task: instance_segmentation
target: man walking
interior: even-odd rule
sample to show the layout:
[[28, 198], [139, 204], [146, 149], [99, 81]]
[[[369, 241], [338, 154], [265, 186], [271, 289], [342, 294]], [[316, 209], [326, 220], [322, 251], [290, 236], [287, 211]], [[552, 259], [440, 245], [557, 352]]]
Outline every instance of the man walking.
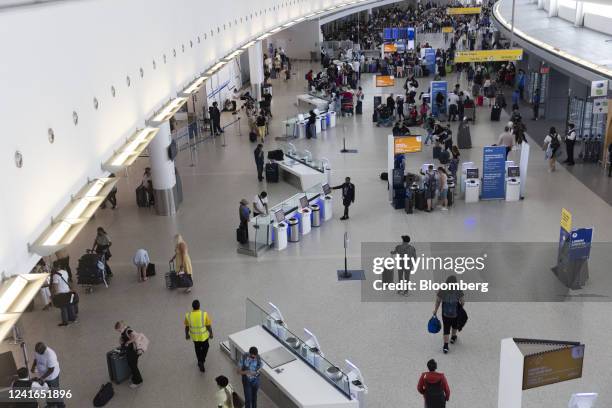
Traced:
[[212, 106], [210, 107], [209, 108], [209, 112], [211, 123], [211, 131], [213, 135], [213, 136], [217, 134], [224, 133], [224, 132], [220, 125], [220, 109], [219, 111], [217, 102], [213, 102]]
[[192, 302], [192, 311], [185, 314], [184, 325], [185, 323], [185, 334], [186, 340], [193, 340], [194, 346], [199, 368], [201, 372], [205, 372], [205, 362], [209, 347], [209, 339], [213, 339], [212, 325], [211, 320], [207, 312], [200, 310], [200, 303], [197, 299]]
[[243, 354], [240, 358], [238, 372], [242, 377], [243, 388], [245, 397], [245, 408], [257, 408], [257, 394], [260, 383], [260, 373], [263, 366], [256, 347], [250, 347], [248, 353]]
[[[402, 259], [405, 257], [408, 259], [406, 264], [402, 260], [402, 263], [398, 265], [398, 282], [400, 283], [404, 281], [407, 283], [410, 281], [410, 273], [412, 269], [412, 260], [417, 257], [415, 248], [410, 244], [411, 238], [407, 235], [402, 235], [402, 243], [396, 246], [396, 248], [390, 253], [393, 255], [399, 254]], [[403, 295], [408, 295], [409, 291], [406, 287], [404, 290], [398, 290], [397, 293]], [[403, 266], [407, 266], [407, 268], [400, 268], [399, 265]]]
[[498, 140], [497, 145], [506, 147], [506, 161], [508, 158], [509, 152], [511, 151], [514, 143], [514, 137], [510, 131], [510, 127], [509, 126], [505, 126], [504, 128], [504, 132], [500, 135]]
[[574, 159], [574, 147], [576, 139], [576, 132], [574, 123], [568, 123], [568, 129], [567, 134], [565, 139], [566, 147], [566, 153], [567, 157], [564, 163], [569, 164], [567, 165], [572, 166], [575, 164]]
[[538, 120], [539, 111], [540, 99], [540, 91], [537, 87], [536, 89], [533, 96], [533, 116], [532, 120]]
[[422, 373], [417, 386], [418, 392], [424, 396], [425, 408], [433, 408], [444, 407], [450, 398], [450, 389], [446, 378], [444, 374], [436, 371], [437, 369], [437, 365], [436, 360], [432, 359], [427, 362], [428, 372]]
[[254, 151], [254, 158], [257, 170], [258, 178], [260, 182], [264, 180], [263, 174], [264, 170], [264, 155], [263, 146], [260, 142], [260, 145], [259, 143]]
[[346, 177], [344, 183], [340, 185], [332, 188], [335, 189], [342, 189], [342, 194], [344, 209], [344, 215], [339, 219], [344, 220], [349, 220], [349, 207], [355, 200], [355, 186], [350, 181], [350, 177]]
[[[31, 369], [31, 373], [37, 373], [37, 377], [32, 379], [42, 385], [46, 382], [50, 390], [60, 390], [60, 379], [59, 381], [60, 368], [56, 353], [52, 349], [41, 342], [38, 342], [35, 346], [34, 360]], [[64, 408], [65, 404], [62, 399], [54, 398], [56, 399], [47, 399], [47, 406], [50, 407]]]

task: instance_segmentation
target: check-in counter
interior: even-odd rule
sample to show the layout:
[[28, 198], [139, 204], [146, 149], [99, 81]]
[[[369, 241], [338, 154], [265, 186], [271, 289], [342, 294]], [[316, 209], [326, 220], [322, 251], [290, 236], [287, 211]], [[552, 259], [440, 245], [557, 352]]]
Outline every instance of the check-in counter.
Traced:
[[322, 112], [328, 110], [330, 102], [328, 100], [309, 94], [302, 94], [297, 96], [297, 101], [298, 111], [307, 113], [312, 110], [317, 109]]
[[368, 389], [339, 367], [328, 360], [318, 348], [312, 348], [311, 340], [297, 335], [273, 314], [269, 314], [247, 298], [247, 328], [229, 336], [227, 341], [222, 343], [222, 348], [236, 367], [241, 357], [251, 348], [256, 346], [263, 365], [260, 376], [260, 388], [277, 406], [285, 408], [363, 408], [362, 394]]
[[303, 191], [305, 191], [319, 184], [323, 184], [327, 182], [327, 177], [324, 170], [316, 168], [314, 165], [304, 161], [300, 161], [287, 157], [282, 162], [278, 162], [280, 173], [280, 178], [297, 188]]

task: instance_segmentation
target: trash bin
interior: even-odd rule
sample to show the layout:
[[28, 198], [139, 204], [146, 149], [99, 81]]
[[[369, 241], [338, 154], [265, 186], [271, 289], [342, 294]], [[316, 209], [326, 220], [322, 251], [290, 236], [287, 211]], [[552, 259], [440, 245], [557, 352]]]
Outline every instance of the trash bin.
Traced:
[[320, 227], [321, 223], [320, 213], [320, 209], [319, 205], [315, 204], [311, 204], [312, 214], [312, 226], [315, 227]]
[[299, 222], [297, 218], [293, 217], [288, 220], [289, 228], [289, 241], [292, 242], [298, 242], [300, 233], [299, 232]]

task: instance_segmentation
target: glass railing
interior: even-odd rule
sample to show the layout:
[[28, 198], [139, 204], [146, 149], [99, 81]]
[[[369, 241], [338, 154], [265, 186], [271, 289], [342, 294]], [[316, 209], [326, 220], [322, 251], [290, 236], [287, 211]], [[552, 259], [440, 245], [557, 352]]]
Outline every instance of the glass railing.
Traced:
[[286, 322], [280, 320], [278, 314], [274, 312], [269, 313], [250, 299], [246, 298], [246, 328], [260, 326], [282, 343], [285, 347], [305, 363], [348, 398], [350, 399], [350, 385], [348, 376], [336, 365], [330, 362], [319, 349], [313, 346], [313, 341], [299, 336], [293, 331], [288, 328]]

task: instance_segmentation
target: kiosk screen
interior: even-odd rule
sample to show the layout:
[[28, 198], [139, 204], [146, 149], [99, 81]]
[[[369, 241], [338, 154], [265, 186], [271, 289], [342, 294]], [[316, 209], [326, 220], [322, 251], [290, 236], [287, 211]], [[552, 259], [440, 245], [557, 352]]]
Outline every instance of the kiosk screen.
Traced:
[[470, 168], [466, 169], [466, 178], [469, 179], [478, 179], [479, 175], [479, 173], [478, 168]]
[[282, 209], [275, 211], [274, 215], [276, 222], [279, 223], [283, 222], [285, 219], [285, 214], [283, 210]]
[[299, 199], [300, 205], [300, 207], [304, 209], [309, 207], [309, 202], [307, 196], [304, 196]]
[[322, 188], [325, 195], [329, 195], [331, 193], [331, 189], [329, 185], [330, 184], [323, 184]]
[[520, 177], [520, 168], [517, 166], [509, 166], [508, 168], [508, 172], [507, 176], [510, 178], [515, 178]]

